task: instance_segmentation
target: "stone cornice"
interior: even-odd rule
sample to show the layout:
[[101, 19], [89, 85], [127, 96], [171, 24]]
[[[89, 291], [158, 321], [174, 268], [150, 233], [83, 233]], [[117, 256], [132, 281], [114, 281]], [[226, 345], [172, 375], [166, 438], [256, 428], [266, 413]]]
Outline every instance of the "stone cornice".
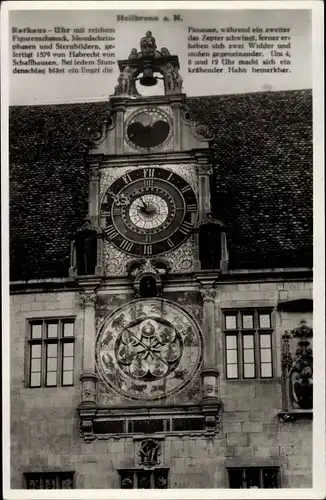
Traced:
[[[218, 283], [228, 284], [245, 283], [287, 282], [300, 281], [313, 283], [313, 273], [311, 268], [305, 268], [286, 268], [264, 269], [255, 270], [253, 269], [229, 270], [227, 274], [218, 276]], [[49, 293], [54, 290], [58, 292], [62, 291], [80, 291], [80, 287], [73, 277], [65, 278], [53, 278], [22, 281], [13, 281], [9, 283], [10, 294], [29, 293]], [[186, 274], [179, 274], [169, 275], [166, 279], [166, 286], [189, 286], [198, 287], [197, 274], [191, 272]], [[131, 285], [130, 279], [126, 277], [108, 278], [102, 276], [100, 290], [123, 288], [127, 291]]]

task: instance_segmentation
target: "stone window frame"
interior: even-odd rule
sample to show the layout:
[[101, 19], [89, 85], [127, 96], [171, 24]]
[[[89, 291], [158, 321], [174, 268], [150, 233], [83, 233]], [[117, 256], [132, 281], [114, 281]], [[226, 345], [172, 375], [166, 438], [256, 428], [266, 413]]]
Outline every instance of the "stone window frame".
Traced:
[[[75, 361], [75, 357], [76, 331], [75, 333], [76, 317], [72, 316], [64, 316], [32, 317], [27, 319], [27, 328], [26, 377], [27, 382], [26, 387], [31, 389], [44, 388], [71, 387], [75, 385], [74, 377]], [[47, 365], [47, 345], [54, 344], [58, 346], [56, 360], [57, 358], [56, 383], [51, 385], [46, 383]], [[31, 385], [32, 363], [32, 345], [41, 345], [40, 367], [40, 371], [35, 373], [40, 373], [40, 384]], [[73, 344], [73, 355], [65, 357], [73, 357], [73, 366], [72, 370], [63, 370], [64, 348], [64, 344]], [[55, 338], [47, 336], [47, 330], [46, 325], [58, 323], [58, 334]], [[64, 336], [63, 327], [65, 323], [73, 324], [73, 335]], [[41, 325], [41, 337], [32, 338], [32, 329], [33, 325]], [[63, 378], [64, 371], [72, 371], [72, 383], [64, 383]]]
[[[273, 307], [256, 307], [235, 307], [222, 309], [223, 314], [222, 321], [223, 332], [224, 366], [225, 380], [229, 381], [236, 380], [251, 380], [255, 379], [262, 380], [270, 380], [276, 377], [275, 356], [275, 335]], [[254, 339], [254, 376], [244, 377], [244, 354], [243, 335], [253, 335]], [[261, 335], [270, 334], [271, 369], [271, 376], [261, 376], [261, 350]], [[228, 377], [227, 370], [228, 365], [227, 360], [227, 336], [234, 336], [236, 339], [237, 363], [237, 377]], [[244, 315], [248, 316], [252, 315], [253, 319], [253, 324], [252, 328], [243, 328], [242, 319]], [[226, 328], [226, 318], [229, 316], [236, 316], [236, 328]], [[269, 327], [261, 327], [259, 323], [259, 315], [269, 315]]]
[[[169, 477], [169, 473], [170, 469], [164, 467], [142, 468], [137, 468], [118, 469], [120, 484], [120, 489], [143, 489], [138, 487], [138, 480], [141, 475], [148, 475], [150, 479], [150, 489], [170, 489]], [[165, 488], [155, 488], [155, 475], [159, 474], [163, 474], [166, 478], [167, 484]], [[123, 475], [131, 477], [132, 485], [129, 487], [123, 487], [122, 484], [123, 479]]]
[[264, 487], [263, 472], [270, 470], [276, 472], [277, 476], [276, 477], [276, 487], [272, 489], [277, 489], [281, 488], [281, 468], [277, 465], [272, 464], [268, 465], [258, 465], [236, 466], [232, 466], [226, 467], [228, 488], [234, 489], [236, 488], [231, 488], [231, 483], [230, 472], [242, 472], [242, 488], [239, 489], [252, 489], [247, 487], [247, 479], [248, 471], [251, 470], [259, 471], [259, 486], [254, 486], [253, 489], [269, 489]]
[[[74, 489], [75, 485], [74, 479], [75, 479], [75, 471], [62, 471], [56, 472], [50, 471], [48, 472], [28, 472], [23, 474], [24, 482], [24, 488], [27, 489]], [[55, 480], [55, 488], [44, 488], [44, 483], [47, 478]], [[39, 480], [40, 488], [29, 488], [30, 480]], [[63, 482], [66, 478], [71, 481], [72, 487], [68, 488], [63, 487]]]

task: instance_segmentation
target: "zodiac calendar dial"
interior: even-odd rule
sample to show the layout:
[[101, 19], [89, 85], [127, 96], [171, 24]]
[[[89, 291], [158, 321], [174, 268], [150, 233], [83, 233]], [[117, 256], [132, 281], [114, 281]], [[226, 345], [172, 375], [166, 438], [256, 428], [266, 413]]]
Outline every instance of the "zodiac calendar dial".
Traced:
[[169, 170], [156, 167], [140, 167], [118, 178], [110, 187], [105, 194], [101, 208], [101, 217], [105, 219], [105, 230], [106, 238], [116, 247], [126, 253], [145, 256], [156, 255], [169, 252], [177, 247], [190, 236], [197, 214], [197, 201], [195, 193], [189, 184], [180, 176]]
[[189, 314], [178, 306], [164, 299], [140, 299], [128, 303], [121, 307], [104, 322], [98, 335], [96, 346], [96, 357], [97, 369], [104, 382], [116, 392], [128, 398], [150, 400], [161, 399], [178, 392], [188, 385], [198, 371], [202, 361], [203, 342], [202, 335], [196, 323]]

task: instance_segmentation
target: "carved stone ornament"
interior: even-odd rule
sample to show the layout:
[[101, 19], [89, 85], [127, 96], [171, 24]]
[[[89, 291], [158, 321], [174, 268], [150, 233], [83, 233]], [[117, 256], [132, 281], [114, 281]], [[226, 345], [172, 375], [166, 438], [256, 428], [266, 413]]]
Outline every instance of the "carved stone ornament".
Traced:
[[178, 94], [182, 93], [183, 80], [179, 72], [178, 67], [168, 62], [163, 71], [163, 75], [166, 95]]
[[128, 262], [127, 267], [127, 271], [128, 275], [134, 277], [134, 286], [136, 294], [136, 297], [150, 297], [161, 296], [163, 292], [163, 286], [161, 276], [167, 273], [170, 268], [168, 261], [165, 259], [156, 258], [150, 259], [141, 258], [139, 259], [134, 259]]
[[161, 275], [165, 274], [169, 271], [170, 267], [168, 260], [163, 258], [141, 258], [139, 259], [133, 259], [128, 262], [126, 267], [128, 275], [133, 276], [136, 278], [142, 273], [149, 272], [147, 273], [161, 274]]
[[82, 291], [84, 292], [80, 292], [81, 307], [95, 307], [97, 300], [97, 295], [95, 292], [87, 291]]
[[[198, 326], [191, 316], [182, 308], [167, 300], [156, 298], [145, 298], [132, 301], [124, 305], [107, 318], [99, 332], [96, 347], [96, 363], [98, 372], [103, 381], [116, 393], [133, 400], [153, 401], [163, 399], [178, 393], [190, 383], [198, 373], [202, 362], [203, 350], [203, 338]], [[183, 376], [178, 378], [177, 373], [182, 371]]]
[[[120, 72], [118, 83], [115, 89], [115, 96], [139, 97], [139, 94], [135, 86], [136, 79], [142, 86], [152, 86], [157, 84], [158, 79], [164, 79], [165, 94], [180, 94], [182, 91], [182, 79], [179, 73], [179, 63], [178, 56], [172, 55], [165, 46], [158, 50], [156, 41], [151, 31], [147, 31], [140, 41], [140, 49], [139, 53], [135, 47], [131, 49], [128, 58], [123, 60], [118, 61]], [[162, 75], [161, 77], [157, 76], [158, 73]]]
[[[170, 273], [181, 273], [193, 271], [194, 261], [194, 240], [192, 234], [186, 242], [179, 247], [168, 254], [169, 270]], [[127, 276], [126, 268], [130, 262], [130, 255], [120, 251], [104, 239], [103, 250], [104, 266], [105, 276]]]
[[291, 331], [293, 337], [296, 338], [311, 338], [313, 335], [313, 329], [306, 324], [305, 320], [301, 320], [300, 325]]
[[189, 110], [188, 106], [184, 105], [182, 109], [181, 116], [182, 122], [191, 127], [191, 131], [193, 135], [197, 140], [202, 141], [211, 141], [214, 139], [215, 135], [211, 130], [209, 126], [204, 124], [199, 123], [193, 120], [192, 119]]
[[85, 150], [94, 149], [98, 147], [105, 139], [108, 131], [114, 128], [116, 124], [115, 116], [109, 112], [107, 118], [99, 124], [96, 128], [88, 127], [87, 130], [87, 137], [84, 142], [83, 146], [84, 146]]
[[135, 80], [137, 74], [137, 70], [133, 69], [129, 66], [126, 66], [120, 74], [118, 78], [118, 83], [115, 88], [114, 95], [118, 96], [122, 96], [135, 97], [140, 96], [139, 92], [138, 92], [136, 87]]
[[204, 302], [206, 301], [210, 301], [214, 302], [215, 301], [216, 293], [216, 289], [214, 288], [202, 288], [200, 291], [202, 297]]
[[144, 37], [141, 38], [140, 43], [141, 54], [144, 55], [154, 55], [155, 52], [157, 48], [155, 39], [153, 36], [151, 31], [147, 31]]
[[105, 275], [110, 276], [127, 276], [126, 269], [127, 264], [130, 259], [129, 255], [122, 252], [115, 248], [112, 244], [105, 240], [104, 239], [103, 251], [104, 265], [104, 269]]
[[149, 438], [151, 439], [146, 439], [142, 440], [139, 444], [138, 459], [138, 464], [143, 467], [148, 468], [154, 467], [160, 464], [160, 460], [159, 458], [161, 454], [161, 445], [159, 441]]
[[175, 250], [169, 253], [169, 261], [171, 268], [171, 273], [182, 273], [189, 272], [193, 271], [194, 265], [194, 238], [192, 234], [185, 243]]
[[[282, 337], [282, 355], [281, 359], [284, 387], [284, 395], [283, 406], [285, 413], [281, 415], [284, 421], [291, 421], [291, 411], [300, 410], [312, 410], [313, 404], [313, 354], [309, 339], [313, 337], [313, 330], [302, 320], [299, 327], [295, 328], [290, 332], [286, 331]], [[297, 346], [294, 354], [293, 351], [295, 343]]]
[[206, 415], [205, 418], [206, 431], [207, 431], [214, 434], [219, 431], [220, 418], [216, 415]]
[[296, 353], [296, 359], [295, 359], [289, 374], [291, 379], [293, 398], [295, 404], [302, 409], [311, 409], [313, 402], [313, 361], [312, 350], [309, 346], [309, 341], [299, 341], [299, 347]]
[[283, 334], [282, 339], [283, 340], [282, 347], [281, 364], [283, 371], [284, 369], [288, 369], [291, 367], [292, 363], [291, 344], [290, 342], [291, 336], [288, 331], [285, 331], [284, 336]]

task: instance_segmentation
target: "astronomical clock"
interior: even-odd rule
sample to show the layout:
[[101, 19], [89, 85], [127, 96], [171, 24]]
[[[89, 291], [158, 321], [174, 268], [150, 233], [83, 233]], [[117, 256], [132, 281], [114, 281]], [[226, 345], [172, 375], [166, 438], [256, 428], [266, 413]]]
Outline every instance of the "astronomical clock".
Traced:
[[197, 324], [189, 313], [170, 301], [157, 299], [141, 299], [128, 302], [118, 309], [106, 319], [100, 331], [97, 346], [96, 357], [98, 369], [103, 380], [113, 391], [133, 400], [155, 401], [164, 399], [179, 392], [189, 384], [198, 371], [202, 361], [203, 339]]
[[105, 238], [118, 249], [132, 255], [147, 256], [164, 254], [180, 246], [189, 236], [197, 216], [198, 204], [195, 192], [186, 180], [176, 173], [167, 168], [151, 167], [145, 167], [137, 168], [117, 178], [105, 192], [101, 208], [101, 216], [105, 221]]
[[[210, 132], [207, 128], [192, 121], [189, 114], [177, 57], [167, 51], [155, 49], [136, 54], [134, 48], [127, 60], [118, 61], [120, 75], [114, 93], [110, 99], [111, 108], [108, 118], [98, 131], [93, 131], [88, 145], [89, 151], [87, 159], [90, 168], [89, 219], [82, 229], [86, 234], [84, 250], [96, 245], [96, 262], [87, 268], [83, 252], [76, 247], [73, 272], [79, 276], [78, 262], [82, 262], [83, 275], [80, 280], [84, 287], [93, 285], [95, 314], [94, 351], [94, 379], [88, 372], [83, 379], [83, 393], [80, 414], [82, 420], [90, 425], [91, 419], [85, 408], [93, 406], [92, 432], [99, 412], [103, 423], [110, 406], [138, 408], [142, 405], [162, 406], [167, 417], [173, 415], [176, 405], [193, 405], [193, 417], [197, 422], [204, 422], [203, 401], [213, 401], [213, 413], [217, 411], [217, 375], [204, 340], [204, 316], [201, 290], [212, 283], [199, 276], [201, 255], [199, 241], [202, 224], [212, 225], [210, 202], [211, 167], [209, 149]], [[156, 84], [159, 78], [163, 80], [164, 94], [144, 97], [139, 94], [139, 85], [151, 87]], [[212, 233], [210, 255], [217, 248]], [[124, 412], [114, 411], [122, 418]]]

